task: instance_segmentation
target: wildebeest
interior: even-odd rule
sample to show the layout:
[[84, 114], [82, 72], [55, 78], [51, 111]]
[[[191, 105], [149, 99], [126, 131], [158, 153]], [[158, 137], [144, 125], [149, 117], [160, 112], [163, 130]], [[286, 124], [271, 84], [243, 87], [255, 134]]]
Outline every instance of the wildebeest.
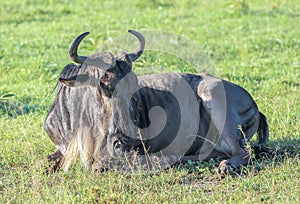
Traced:
[[48, 158], [57, 161], [56, 167], [67, 170], [76, 158], [80, 157], [87, 168], [91, 167], [95, 170], [112, 167], [107, 162], [122, 159], [130, 152], [135, 152], [140, 164], [148, 163], [154, 156], [160, 158], [162, 162], [172, 165], [179, 161], [194, 160], [204, 160], [216, 157], [228, 157], [228, 160], [223, 160], [218, 167], [220, 172], [224, 173], [231, 169], [249, 162], [249, 154], [245, 145], [257, 131], [258, 138], [258, 146], [262, 147], [268, 141], [268, 125], [265, 117], [258, 109], [257, 105], [246, 90], [235, 84], [207, 74], [170, 73], [136, 76], [132, 70], [132, 63], [140, 57], [145, 47], [145, 40], [142, 34], [136, 31], [128, 30], [139, 40], [136, 50], [130, 53], [120, 52], [116, 57], [107, 52], [102, 52], [88, 56], [81, 56], [77, 54], [78, 45], [88, 33], [83, 33], [72, 42], [69, 51], [70, 58], [79, 65], [70, 64], [66, 66], [60, 76], [58, 92], [53, 106], [46, 119], [45, 128], [48, 134], [59, 150]]

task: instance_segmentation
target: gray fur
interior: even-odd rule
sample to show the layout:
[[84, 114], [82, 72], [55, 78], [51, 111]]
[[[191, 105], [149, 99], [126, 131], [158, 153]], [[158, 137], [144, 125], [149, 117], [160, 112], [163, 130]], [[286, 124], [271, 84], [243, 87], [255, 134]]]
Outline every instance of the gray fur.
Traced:
[[116, 160], [128, 159], [129, 153], [133, 152], [139, 164], [149, 166], [150, 159], [160, 158], [162, 168], [182, 160], [204, 160], [222, 155], [230, 159], [222, 161], [219, 167], [220, 172], [223, 173], [234, 167], [247, 164], [249, 157], [245, 144], [258, 132], [258, 143], [261, 147], [268, 141], [268, 127], [265, 116], [259, 112], [257, 105], [246, 90], [235, 84], [207, 74], [167, 73], [136, 76], [132, 70], [132, 62], [141, 55], [145, 46], [145, 40], [141, 34], [135, 31], [129, 31], [140, 41], [134, 52], [127, 54], [123, 52], [116, 57], [109, 53], [99, 53], [86, 57], [77, 55], [77, 47], [82, 39], [82, 35], [73, 41], [70, 47], [71, 58], [83, 64], [66, 66], [60, 76], [58, 92], [53, 106], [46, 119], [45, 126], [46, 131], [61, 153], [62, 161], [59, 166], [67, 170], [78, 156], [87, 168], [91, 167], [95, 170], [120, 165]]

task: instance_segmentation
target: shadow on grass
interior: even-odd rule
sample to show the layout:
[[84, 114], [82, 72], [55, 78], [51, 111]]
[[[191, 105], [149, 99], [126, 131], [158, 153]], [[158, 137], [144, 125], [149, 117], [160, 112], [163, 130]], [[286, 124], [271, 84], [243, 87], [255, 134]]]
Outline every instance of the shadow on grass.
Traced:
[[14, 118], [21, 115], [24, 115], [41, 111], [46, 109], [49, 107], [38, 106], [33, 104], [27, 103], [29, 104], [19, 102], [5, 101], [0, 101], [0, 116], [7, 116], [11, 118]]
[[299, 13], [293, 12], [289, 10], [283, 8], [279, 8], [275, 6], [269, 10], [261, 9], [263, 10], [250, 10], [248, 14], [252, 16], [260, 16], [258, 17], [265, 16], [272, 16], [270, 17], [282, 16], [293, 17], [291, 18], [299, 17], [300, 15]]
[[268, 80], [268, 78], [261, 76], [251, 76], [247, 75], [239, 76], [234, 76], [231, 74], [225, 74], [224, 77], [228, 79], [230, 81], [234, 80], [242, 82], [247, 81], [249, 81], [259, 83], [263, 81]]
[[251, 159], [248, 165], [239, 167], [233, 170], [230, 174], [226, 176], [218, 174], [218, 170], [217, 168], [219, 164], [223, 159], [222, 158], [212, 159], [205, 161], [190, 161], [183, 163], [178, 164], [172, 168], [172, 172], [174, 172], [177, 177], [170, 181], [172, 185], [178, 185], [189, 186], [193, 188], [201, 188], [204, 192], [209, 193], [213, 192], [210, 187], [216, 188], [220, 187], [221, 189], [223, 184], [222, 180], [227, 181], [227, 179], [232, 180], [243, 178], [250, 178], [258, 176], [263, 172], [277, 167], [284, 164], [284, 162], [293, 159], [300, 159], [300, 139], [294, 139], [289, 141], [283, 140], [279, 140], [271, 141], [268, 148], [265, 148], [258, 152], [258, 149], [252, 148], [253, 152]]
[[6, 115], [9, 117], [16, 117], [19, 115], [29, 114], [30, 113], [35, 111], [36, 109], [37, 108], [33, 105], [29, 104], [23, 104], [19, 102], [14, 102], [6, 101], [4, 102], [0, 102], [0, 115]]
[[272, 156], [272, 158], [273, 158], [277, 156], [282, 157], [282, 159], [287, 158], [300, 158], [300, 138], [296, 138], [298, 139], [282, 139], [274, 140], [270, 141], [268, 147], [269, 145], [272, 149], [274, 151], [270, 153], [272, 154], [267, 156]]

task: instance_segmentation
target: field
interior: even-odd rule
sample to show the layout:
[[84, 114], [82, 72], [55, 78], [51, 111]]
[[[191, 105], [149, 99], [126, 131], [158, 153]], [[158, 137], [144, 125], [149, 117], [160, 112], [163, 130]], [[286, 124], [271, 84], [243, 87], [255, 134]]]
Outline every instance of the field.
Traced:
[[[157, 0], [111, 1], [22, 0], [6, 1], [0, 0], [0, 33], [1, 37], [0, 52], [0, 203], [178, 203], [299, 203], [300, 195], [300, 30], [300, 0], [252, 1], [243, 0], [213, 1], [199, 0], [176, 1]], [[261, 111], [267, 116], [270, 130], [270, 140], [268, 146], [280, 153], [271, 158], [265, 157], [254, 160], [252, 164], [241, 168], [227, 178], [220, 178], [216, 170], [219, 160], [211, 160], [207, 162], [188, 163], [156, 173], [136, 172], [125, 174], [114, 172], [95, 174], [87, 171], [79, 164], [67, 172], [58, 172], [50, 175], [45, 173], [46, 159], [47, 155], [54, 151], [55, 147], [43, 129], [44, 120], [55, 97], [55, 88], [59, 74], [65, 65], [71, 62], [68, 56], [68, 45], [79, 34], [86, 31], [92, 32], [81, 45], [79, 52], [84, 55], [92, 54], [101, 50], [117, 52], [121, 48], [127, 50], [133, 49], [134, 44], [122, 42], [132, 37], [127, 33], [128, 28], [147, 33], [156, 35], [160, 33], [167, 39], [154, 38], [153, 44], [148, 43], [144, 55], [134, 63], [134, 70], [138, 73], [173, 71], [180, 72], [193, 72], [204, 71], [238, 84], [247, 89], [256, 101]], [[180, 49], [167, 41], [175, 36]]]

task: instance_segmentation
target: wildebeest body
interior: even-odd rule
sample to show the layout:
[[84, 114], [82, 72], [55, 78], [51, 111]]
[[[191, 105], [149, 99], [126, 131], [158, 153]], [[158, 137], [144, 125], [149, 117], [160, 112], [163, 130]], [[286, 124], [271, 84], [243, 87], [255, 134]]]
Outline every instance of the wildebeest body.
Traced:
[[[137, 129], [132, 131], [131, 138], [126, 135], [121, 136], [126, 139], [124, 143], [126, 150], [139, 149], [141, 154], [145, 153], [143, 148], [147, 149], [147, 153], [163, 152], [166, 147], [172, 143], [177, 135], [181, 120], [180, 108], [191, 108], [189, 107], [180, 107], [175, 98], [171, 97], [171, 92], [166, 90], [176, 89], [176, 83], [184, 79], [193, 91], [196, 97], [199, 109], [192, 111], [199, 111], [200, 120], [197, 131], [186, 128], [184, 133], [183, 140], [195, 135], [189, 149], [180, 150], [181, 145], [177, 146], [178, 154], [175, 150], [176, 159], [191, 158], [199, 159], [202, 153], [201, 159], [207, 159], [210, 155], [206, 148], [213, 149], [220, 156], [226, 156], [231, 155], [245, 148], [245, 144], [254, 134], [258, 129], [260, 118], [265, 126], [264, 116], [259, 112], [256, 104], [248, 93], [244, 89], [239, 86], [206, 74], [196, 74], [167, 73], [163, 74], [158, 74], [138, 76], [137, 79], [141, 88], [130, 99], [130, 101], [122, 101], [125, 98], [116, 98], [121, 101], [112, 109], [121, 111], [114, 114], [122, 117], [125, 107], [120, 104], [129, 104], [131, 120], [139, 122], [134, 125], [129, 126]], [[162, 131], [153, 138], [146, 138], [153, 134], [139, 130], [141, 133], [140, 138], [133, 138], [134, 132], [138, 132], [138, 128], [145, 128], [150, 126], [149, 111], [155, 106], [159, 106], [166, 112], [167, 117], [165, 125]], [[126, 117], [116, 120], [114, 125], [124, 124], [128, 125]], [[164, 112], [157, 112], [152, 121], [160, 121]], [[193, 117], [185, 117], [185, 123], [193, 123]], [[259, 144], [264, 144], [265, 136], [259, 137]], [[207, 140], [209, 141], [204, 148], [203, 143]], [[115, 130], [123, 129], [121, 126]], [[244, 139], [242, 129], [246, 137]], [[192, 99], [186, 98], [187, 102]], [[224, 91], [224, 95], [219, 93]], [[224, 120], [224, 124], [219, 123]], [[158, 122], [160, 125], [164, 122]], [[110, 134], [119, 134], [117, 132]], [[182, 155], [185, 150], [186, 154]]]
[[223, 173], [232, 167], [247, 164], [249, 157], [245, 144], [258, 131], [258, 144], [261, 146], [265, 144], [268, 138], [268, 126], [265, 118], [248, 92], [239, 86], [224, 80], [205, 74], [166, 73], [137, 76], [132, 72], [132, 62], [142, 54], [144, 47], [144, 37], [136, 31], [129, 31], [138, 38], [139, 43], [135, 51], [128, 54], [122, 52], [115, 58], [111, 53], [100, 53], [86, 57], [77, 55], [77, 48], [80, 42], [87, 34], [81, 35], [72, 42], [69, 53], [72, 59], [81, 65], [69, 65], [64, 69], [77, 70], [72, 74], [67, 74], [67, 70], [60, 77], [60, 85], [56, 100], [45, 122], [45, 128], [51, 139], [57, 146], [63, 160], [61, 166], [67, 171], [75, 157], [80, 156], [87, 169], [91, 166], [95, 169], [107, 168], [105, 161], [119, 159], [127, 152], [135, 151], [139, 157], [143, 158], [147, 155], [156, 155], [171, 164], [184, 160], [202, 160], [218, 156], [226, 156], [231, 158], [220, 163], [219, 170]]

